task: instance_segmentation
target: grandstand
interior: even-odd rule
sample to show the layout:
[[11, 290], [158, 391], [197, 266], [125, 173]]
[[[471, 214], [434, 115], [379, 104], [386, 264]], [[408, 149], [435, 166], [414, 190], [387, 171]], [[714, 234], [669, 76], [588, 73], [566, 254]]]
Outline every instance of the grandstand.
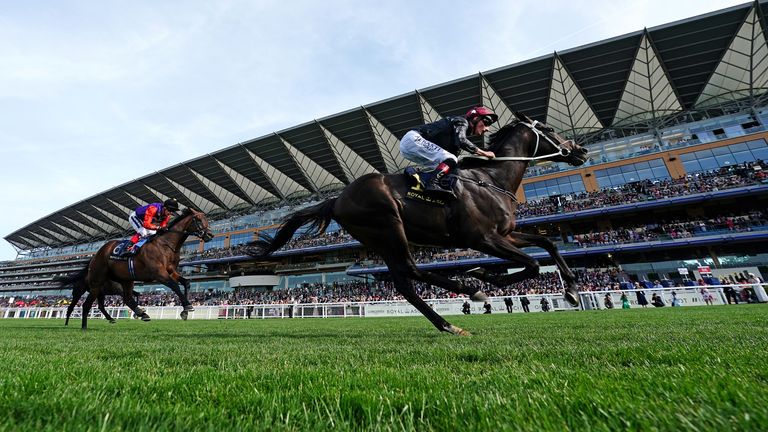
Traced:
[[[582, 283], [606, 273], [592, 288], [601, 289], [617, 284], [662, 280], [679, 283], [709, 275], [738, 279], [748, 267], [768, 276], [768, 61], [768, 0], [754, 2], [648, 29], [491, 70], [369, 104], [237, 144], [122, 184], [59, 210], [4, 237], [20, 253], [15, 261], [0, 263], [0, 296], [57, 295], [53, 277], [79, 269], [105, 240], [124, 237], [129, 233], [127, 214], [141, 204], [173, 198], [207, 212], [216, 238], [205, 244], [191, 237], [184, 246], [182, 265], [202, 302], [214, 292], [229, 292], [236, 288], [240, 298], [283, 301], [288, 297], [323, 297], [322, 287], [355, 286], [355, 296], [386, 296], [386, 267], [334, 223], [325, 235], [316, 239], [298, 237], [277, 254], [277, 263], [255, 262], [243, 253], [243, 245], [262, 232], [272, 232], [286, 214], [333, 194], [358, 177], [369, 172], [398, 173], [407, 165], [398, 150], [399, 138], [414, 126], [465, 112], [468, 107], [481, 104], [495, 109], [503, 125], [513, 119], [513, 111], [522, 111], [587, 146], [591, 159], [579, 168], [548, 162], [531, 166], [517, 194], [519, 229], [547, 235], [556, 243], [571, 266], [581, 271]], [[454, 275], [479, 264], [501, 272], [509, 270], [503, 261], [469, 251], [420, 249], [418, 265]], [[264, 291], [294, 290], [295, 295], [264, 296]], [[546, 264], [546, 254], [532, 248], [529, 252]], [[333, 298], [351, 298], [336, 291]]]

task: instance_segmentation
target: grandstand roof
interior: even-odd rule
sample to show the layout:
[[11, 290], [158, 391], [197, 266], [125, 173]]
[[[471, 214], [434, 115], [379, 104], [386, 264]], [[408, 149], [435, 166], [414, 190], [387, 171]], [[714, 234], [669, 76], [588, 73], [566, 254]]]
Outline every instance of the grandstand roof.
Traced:
[[415, 125], [466, 112], [467, 108], [481, 103], [496, 110], [503, 125], [511, 119], [513, 110], [522, 111], [575, 138], [605, 129], [648, 123], [656, 119], [735, 101], [752, 100], [768, 91], [768, 48], [765, 16], [768, 12], [768, 0], [738, 6], [536, 58], [379, 101], [247, 141], [147, 175], [61, 209], [6, 236], [6, 240], [21, 250], [60, 246], [120, 235], [128, 229], [127, 214], [137, 206], [171, 197], [207, 212], [237, 211], [338, 188], [367, 172], [396, 172], [406, 165], [399, 153], [399, 138]]

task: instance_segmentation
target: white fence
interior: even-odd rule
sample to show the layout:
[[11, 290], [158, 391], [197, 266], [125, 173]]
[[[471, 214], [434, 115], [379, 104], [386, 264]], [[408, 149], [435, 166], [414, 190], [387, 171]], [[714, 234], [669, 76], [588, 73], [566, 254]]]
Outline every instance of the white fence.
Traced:
[[[405, 301], [386, 301], [380, 302], [318, 303], [310, 304], [277, 304], [198, 306], [189, 315], [189, 319], [250, 319], [285, 318], [329, 318], [419, 316], [419, 312]], [[529, 301], [529, 312], [542, 312], [542, 299], [546, 299], [550, 311], [568, 311], [606, 309], [605, 296], [609, 295], [615, 308], [622, 308], [621, 294], [626, 294], [631, 308], [640, 307], [635, 290], [580, 292], [580, 307], [573, 307], [564, 300], [562, 294], [534, 294], [525, 296]], [[676, 288], [642, 289], [650, 305], [653, 292], [660, 296], [666, 307], [672, 306], [673, 295], [675, 291], [678, 306], [686, 307], [707, 305], [698, 287], [674, 287]], [[0, 318], [41, 319], [60, 319], [66, 316], [66, 307], [0, 307]], [[424, 300], [440, 315], [462, 315], [463, 298], [450, 299], [434, 299]], [[505, 299], [513, 299], [509, 309], [509, 313], [525, 313], [521, 302], [522, 296], [490, 297], [491, 313], [508, 313]], [[147, 306], [146, 310], [152, 319], [179, 319], [181, 307], [159, 307]], [[724, 291], [727, 286], [707, 286], [714, 305], [728, 304]], [[118, 319], [130, 318], [133, 314], [126, 306], [106, 308], [109, 314]], [[470, 302], [470, 314], [480, 314], [485, 312], [484, 304]], [[755, 289], [759, 301], [768, 301], [764, 291], [762, 287]], [[100, 318], [101, 313], [94, 306], [89, 317]], [[81, 318], [81, 307], [73, 311], [72, 319]]]

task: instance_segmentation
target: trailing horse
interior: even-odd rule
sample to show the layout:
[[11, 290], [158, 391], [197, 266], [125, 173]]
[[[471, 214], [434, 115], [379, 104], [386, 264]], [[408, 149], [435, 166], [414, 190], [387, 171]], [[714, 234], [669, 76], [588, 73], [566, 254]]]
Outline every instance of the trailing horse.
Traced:
[[[203, 213], [186, 207], [179, 216], [169, 223], [167, 231], [155, 236], [142, 247], [136, 256], [125, 260], [117, 260], [110, 256], [120, 242], [116, 240], [107, 242], [98, 250], [86, 267], [79, 272], [63, 279], [61, 288], [72, 288], [74, 293], [84, 289], [89, 292], [82, 306], [82, 329], [87, 329], [87, 318], [94, 301], [118, 290], [116, 284], [120, 286], [125, 304], [137, 315], [146, 321], [150, 317], [139, 307], [133, 295], [134, 281], [158, 282], [170, 288], [179, 298], [183, 306], [182, 319], [186, 319], [189, 312], [194, 310], [187, 297], [190, 282], [181, 276], [177, 269], [180, 259], [181, 248], [189, 235], [194, 235], [206, 242], [213, 238], [207, 219]], [[186, 288], [183, 294], [180, 289], [179, 282]]]
[[309, 224], [309, 232], [316, 235], [323, 233], [332, 219], [364, 245], [381, 256], [386, 264], [397, 290], [439, 330], [459, 335], [470, 335], [466, 331], [448, 323], [417, 295], [412, 285], [412, 280], [422, 281], [482, 301], [488, 298], [485, 294], [446, 277], [417, 268], [408, 244], [448, 248], [470, 248], [506, 260], [523, 267], [522, 271], [507, 275], [491, 275], [482, 270], [471, 271], [470, 275], [499, 287], [535, 277], [539, 274], [539, 263], [522, 251], [522, 247], [537, 246], [547, 251], [558, 267], [565, 283], [565, 297], [572, 305], [578, 305], [578, 290], [575, 277], [551, 241], [544, 236], [514, 231], [517, 202], [514, 193], [519, 187], [529, 162], [539, 160], [565, 162], [575, 166], [581, 165], [586, 161], [587, 149], [557, 135], [552, 129], [520, 113], [516, 113], [517, 120], [503, 127], [491, 136], [488, 148], [497, 155], [494, 159], [471, 157], [462, 159], [455, 189], [458, 199], [439, 206], [407, 198], [411, 180], [403, 174], [367, 174], [353, 181], [336, 197], [290, 215], [273, 237], [265, 235], [250, 244], [249, 254], [259, 259], [267, 259], [270, 254], [286, 244], [300, 227]]

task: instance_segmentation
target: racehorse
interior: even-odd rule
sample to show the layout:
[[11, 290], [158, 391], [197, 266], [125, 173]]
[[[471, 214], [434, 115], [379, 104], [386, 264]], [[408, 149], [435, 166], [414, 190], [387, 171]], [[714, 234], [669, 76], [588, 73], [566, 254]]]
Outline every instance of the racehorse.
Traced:
[[338, 196], [289, 215], [274, 236], [261, 235], [259, 240], [250, 243], [248, 253], [258, 259], [268, 259], [270, 254], [286, 244], [300, 227], [307, 225], [310, 236], [322, 234], [332, 219], [365, 246], [382, 257], [388, 268], [396, 289], [439, 330], [458, 335], [470, 335], [467, 331], [450, 324], [417, 295], [411, 280], [422, 281], [480, 301], [487, 299], [485, 294], [458, 281], [417, 268], [408, 244], [447, 248], [469, 248], [506, 260], [523, 267], [522, 271], [507, 275], [492, 275], [481, 269], [471, 271], [470, 275], [499, 287], [535, 277], [539, 274], [539, 263], [519, 249], [528, 246], [537, 246], [547, 251], [558, 267], [565, 283], [565, 297], [572, 305], [578, 305], [579, 299], [575, 277], [551, 241], [544, 236], [514, 231], [517, 202], [514, 192], [520, 185], [525, 171], [530, 161], [547, 160], [579, 166], [587, 160], [587, 150], [570, 140], [565, 140], [551, 128], [520, 113], [515, 113], [516, 120], [501, 128], [491, 136], [487, 148], [495, 153], [495, 159], [479, 157], [462, 158], [454, 190], [458, 199], [441, 206], [405, 198], [411, 186], [407, 175], [371, 173], [360, 177], [344, 188]]
[[[158, 282], [170, 288], [180, 298], [183, 308], [181, 315], [182, 319], [186, 319], [189, 312], [195, 310], [187, 298], [190, 283], [177, 270], [181, 247], [189, 235], [194, 235], [206, 242], [214, 238], [204, 213], [186, 207], [181, 214], [168, 224], [167, 231], [156, 235], [141, 248], [136, 256], [128, 260], [116, 260], [109, 257], [120, 242], [116, 240], [110, 241], [103, 245], [91, 259], [86, 268], [75, 274], [65, 278], [61, 284], [62, 288], [73, 287], [73, 291], [80, 284], [84, 283], [89, 293], [82, 307], [82, 327], [84, 331], [87, 327], [87, 318], [94, 301], [105, 293], [114, 292], [112, 284], [117, 283], [122, 286], [122, 293], [125, 304], [137, 315], [147, 322], [149, 318], [145, 311], [139, 307], [133, 296], [134, 281]], [[186, 288], [183, 294], [180, 289], [179, 282]]]

